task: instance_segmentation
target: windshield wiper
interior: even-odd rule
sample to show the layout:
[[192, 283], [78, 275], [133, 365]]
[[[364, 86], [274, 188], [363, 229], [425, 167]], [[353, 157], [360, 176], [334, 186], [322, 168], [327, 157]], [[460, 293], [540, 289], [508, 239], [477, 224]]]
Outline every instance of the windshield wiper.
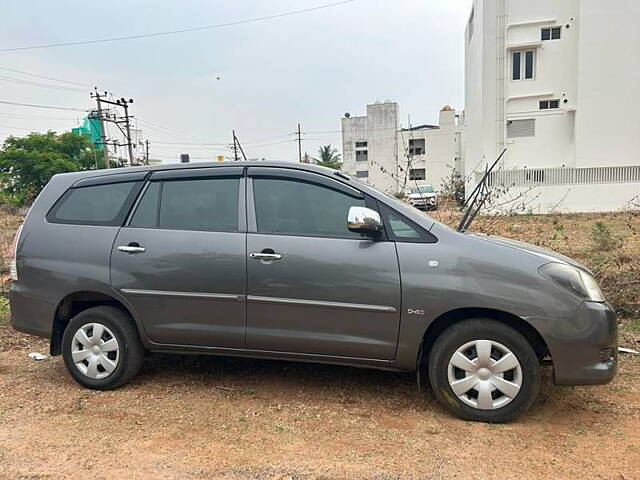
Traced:
[[506, 146], [490, 167], [485, 170], [485, 173], [480, 181], [462, 206], [461, 210], [466, 210], [457, 228], [457, 231], [464, 232], [468, 229], [484, 205], [490, 194], [488, 180], [490, 174], [501, 159], [507, 150]]

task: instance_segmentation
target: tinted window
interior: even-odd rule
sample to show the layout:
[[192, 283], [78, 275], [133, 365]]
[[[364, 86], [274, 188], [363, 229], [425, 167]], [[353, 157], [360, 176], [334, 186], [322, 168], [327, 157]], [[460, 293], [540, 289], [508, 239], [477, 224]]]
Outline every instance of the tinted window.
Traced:
[[533, 77], [533, 73], [534, 55], [533, 51], [527, 51], [525, 54], [525, 79], [532, 79]]
[[335, 237], [347, 237], [360, 238], [359, 234], [350, 232], [347, 227], [347, 219], [350, 206], [365, 206], [365, 200], [356, 198], [326, 187], [298, 181], [280, 179], [254, 178], [253, 183], [257, 224], [258, 231], [262, 233], [273, 233]]
[[158, 203], [161, 182], [151, 182], [148, 186], [141, 200], [138, 205], [129, 225], [133, 227], [143, 227], [150, 228], [155, 227], [157, 223]]
[[90, 186], [68, 190], [51, 213], [49, 220], [56, 222], [101, 225], [112, 225], [121, 223], [119, 217], [124, 215], [125, 206], [136, 183], [132, 182]]
[[512, 79], [515, 80], [519, 80], [521, 77], [521, 52], [514, 52], [512, 58]]
[[213, 178], [178, 181], [164, 181], [162, 187], [159, 220], [159, 227], [163, 228], [197, 230], [227, 230], [234, 231], [238, 229], [238, 212], [239, 178]]
[[399, 216], [392, 212], [389, 212], [388, 217], [389, 228], [390, 228], [392, 232], [394, 237], [399, 240], [419, 240], [424, 236], [415, 228]]

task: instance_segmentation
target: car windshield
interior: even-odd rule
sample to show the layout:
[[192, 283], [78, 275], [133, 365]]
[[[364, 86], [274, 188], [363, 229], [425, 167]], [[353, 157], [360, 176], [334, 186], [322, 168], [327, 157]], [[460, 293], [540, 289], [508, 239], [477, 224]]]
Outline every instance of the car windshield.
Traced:
[[433, 189], [432, 185], [421, 185], [423, 186], [418, 186], [411, 189], [411, 193], [413, 194], [422, 193], [434, 193], [434, 189]]

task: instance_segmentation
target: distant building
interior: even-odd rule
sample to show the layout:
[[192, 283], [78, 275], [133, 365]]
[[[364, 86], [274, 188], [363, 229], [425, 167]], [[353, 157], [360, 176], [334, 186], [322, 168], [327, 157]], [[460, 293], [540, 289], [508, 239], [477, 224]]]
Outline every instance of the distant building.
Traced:
[[491, 164], [506, 146], [507, 152], [490, 181], [491, 185], [508, 189], [507, 197], [517, 198], [535, 213], [557, 211], [604, 211], [625, 208], [640, 192], [640, 86], [640, 56], [635, 50], [640, 43], [640, 2], [625, 0], [474, 0], [465, 35], [465, 124], [464, 133], [467, 192], [477, 183], [487, 164]]
[[390, 194], [394, 194], [409, 186], [408, 182], [431, 183], [437, 191], [454, 172], [462, 172], [462, 115], [449, 107], [445, 107], [440, 111], [439, 125], [425, 125], [402, 128], [399, 123], [399, 107], [397, 103], [387, 102], [367, 105], [367, 115], [356, 117], [347, 115], [342, 119], [343, 171], [350, 174], [371, 185]]

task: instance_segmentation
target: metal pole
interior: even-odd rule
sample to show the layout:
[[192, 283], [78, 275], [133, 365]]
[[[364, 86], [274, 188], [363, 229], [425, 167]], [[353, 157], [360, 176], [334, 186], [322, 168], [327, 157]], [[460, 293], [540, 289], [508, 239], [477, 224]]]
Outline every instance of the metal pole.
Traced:
[[237, 140], [235, 132], [235, 130], [232, 130], [233, 140], [234, 162], [235, 160], [235, 162], [239, 161], [238, 155]]
[[104, 121], [102, 113], [101, 103], [100, 99], [100, 95], [97, 90], [97, 87], [94, 87], [95, 91], [95, 96], [97, 103], [97, 107], [98, 115], [100, 122], [100, 129], [101, 143], [103, 150], [104, 168], [110, 168], [110, 163], [107, 144], [106, 141], [106, 137]]
[[129, 157], [129, 165], [132, 166], [134, 162], [133, 147], [130, 129], [130, 124], [128, 112], [128, 106], [126, 102], [123, 102], [123, 106], [125, 113], [125, 121], [127, 136], [127, 142]]
[[302, 163], [302, 158], [301, 139], [301, 127], [299, 122], [298, 124], [298, 128], [297, 132], [298, 140], [299, 160], [300, 163]]

